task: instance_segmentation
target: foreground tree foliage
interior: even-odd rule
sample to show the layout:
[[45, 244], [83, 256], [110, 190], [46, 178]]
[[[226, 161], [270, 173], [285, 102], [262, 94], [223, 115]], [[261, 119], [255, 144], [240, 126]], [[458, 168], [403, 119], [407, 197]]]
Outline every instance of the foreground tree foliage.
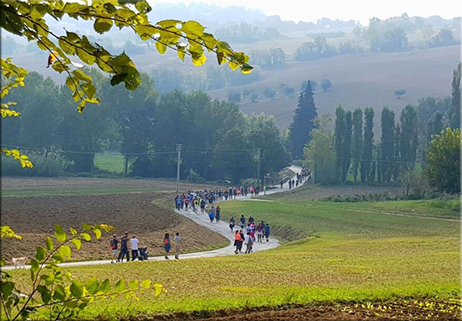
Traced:
[[430, 143], [427, 155], [427, 164], [425, 174], [430, 185], [442, 192], [453, 194], [460, 194], [460, 144], [461, 142], [460, 129], [453, 129], [447, 128], [443, 130], [440, 135], [436, 135]]
[[60, 21], [65, 16], [79, 20], [92, 21], [95, 32], [102, 34], [109, 31], [115, 26], [120, 29], [129, 28], [144, 41], [153, 40], [159, 53], [164, 54], [170, 48], [177, 51], [179, 58], [183, 60], [186, 55], [190, 56], [194, 65], [199, 66], [206, 62], [205, 50], [215, 53], [219, 64], [227, 62], [230, 68], [234, 70], [240, 68], [243, 73], [250, 73], [252, 68], [248, 63], [249, 57], [242, 52], [236, 52], [226, 43], [215, 38], [212, 34], [205, 32], [205, 27], [195, 21], [164, 20], [153, 24], [148, 19], [147, 13], [152, 10], [147, 1], [134, 1], [134, 5], [124, 5], [115, 0], [94, 1], [90, 4], [56, 0], [44, 2], [4, 1], [0, 5], [1, 28], [16, 35], [27, 38], [28, 42], [36, 42], [38, 47], [50, 53], [48, 64], [59, 73], [68, 73], [66, 84], [72, 92], [72, 97], [78, 105], [78, 111], [82, 113], [87, 103], [99, 103], [100, 99], [96, 95], [96, 90], [91, 77], [80, 69], [76, 68], [77, 64], [70, 59], [71, 56], [78, 57], [81, 61], [90, 66], [94, 65], [102, 71], [113, 75], [110, 81], [113, 86], [123, 82], [127, 89], [134, 90], [141, 84], [141, 76], [132, 60], [124, 53], [114, 56], [103, 47], [96, 43], [92, 43], [88, 38], [69, 31], [61, 35], [52, 32], [46, 23], [45, 18], [50, 17]]
[[[68, 318], [78, 319], [79, 314], [84, 308], [98, 300], [109, 299], [120, 295], [138, 300], [137, 292], [143, 291], [143, 294], [157, 296], [166, 291], [164, 287], [147, 279], [142, 281], [134, 280], [127, 282], [122, 278], [112, 285], [108, 278], [101, 282], [95, 278], [90, 278], [84, 282], [74, 278], [70, 272], [64, 272], [58, 264], [70, 259], [72, 254], [71, 244], [76, 251], [80, 250], [83, 241], [91, 242], [93, 233], [96, 240], [100, 239], [103, 232], [111, 232], [114, 228], [106, 224], [90, 225], [84, 223], [80, 233], [74, 228], [69, 228], [70, 234], [66, 233], [61, 226], [55, 225], [54, 239], [47, 235], [44, 247], [40, 246], [36, 247], [36, 255], [31, 260], [29, 269], [32, 286], [30, 292], [24, 292], [17, 287], [10, 274], [2, 269], [0, 281], [0, 298], [2, 313], [2, 319], [6, 320], [29, 319], [39, 319], [60, 320]], [[11, 238], [22, 239], [9, 226], [1, 226], [1, 238]], [[0, 267], [6, 265], [4, 261], [0, 260]]]

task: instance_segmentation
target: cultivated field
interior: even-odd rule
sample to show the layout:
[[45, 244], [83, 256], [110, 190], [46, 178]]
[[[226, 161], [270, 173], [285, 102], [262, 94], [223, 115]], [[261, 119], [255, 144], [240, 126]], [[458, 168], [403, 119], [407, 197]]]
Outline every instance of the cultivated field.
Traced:
[[[381, 320], [393, 317], [403, 319], [458, 320], [460, 309], [458, 298], [460, 294], [460, 202], [456, 200], [445, 202], [449, 206], [433, 201], [414, 201], [358, 203], [337, 203], [308, 200], [313, 189], [304, 187], [299, 191], [265, 197], [265, 201], [229, 201], [221, 205], [224, 218], [253, 215], [257, 221], [263, 220], [270, 224], [283, 245], [276, 249], [249, 255], [234, 255], [223, 257], [173, 261], [167, 261], [67, 268], [78, 280], [93, 277], [115, 280], [122, 276], [127, 280], [148, 278], [165, 286], [168, 292], [157, 298], [143, 296], [139, 302], [132, 300], [128, 306], [126, 299], [120, 298], [91, 306], [85, 313], [86, 318], [119, 316], [135, 320], [144, 319], [139, 313], [176, 313], [172, 316], [181, 319], [190, 318], [221, 317], [230, 321], [235, 315], [240, 321], [248, 314], [256, 320], [289, 320], [302, 315], [320, 320], [360, 320], [366, 318]], [[14, 271], [15, 276], [26, 276], [27, 271]], [[25, 287], [29, 278], [23, 277], [22, 281]]]
[[[137, 236], [143, 246], [148, 246], [149, 255], [161, 255], [163, 251], [161, 239], [166, 230], [171, 233], [178, 232], [188, 240], [184, 245], [185, 252], [193, 252], [220, 247], [227, 244], [227, 239], [171, 211], [176, 184], [168, 182], [144, 180], [62, 178], [56, 179], [14, 178], [2, 178], [2, 225], [8, 225], [24, 238], [20, 241], [12, 240], [2, 240], [2, 257], [9, 261], [12, 257], [28, 256], [33, 257], [36, 245], [43, 245], [46, 235], [53, 232], [54, 224], [59, 224], [66, 228], [71, 227], [79, 228], [83, 222], [90, 224], [108, 224], [114, 226], [119, 237], [126, 231]], [[75, 252], [73, 260], [110, 259], [109, 242], [109, 235], [104, 235], [99, 242], [86, 244], [84, 251]], [[182, 188], [191, 189], [204, 188], [204, 186], [188, 184], [182, 184]]]

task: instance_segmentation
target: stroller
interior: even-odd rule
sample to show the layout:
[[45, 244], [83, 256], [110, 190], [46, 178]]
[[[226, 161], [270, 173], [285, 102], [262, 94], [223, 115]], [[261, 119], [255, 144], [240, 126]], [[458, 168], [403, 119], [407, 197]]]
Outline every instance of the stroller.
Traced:
[[138, 259], [141, 261], [148, 260], [148, 254], [147, 247], [140, 247], [139, 250], [139, 254]]

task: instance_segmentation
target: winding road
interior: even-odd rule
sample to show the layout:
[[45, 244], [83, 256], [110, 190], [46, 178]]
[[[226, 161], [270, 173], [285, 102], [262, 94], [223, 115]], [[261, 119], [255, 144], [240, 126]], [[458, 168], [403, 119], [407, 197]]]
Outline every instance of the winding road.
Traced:
[[[181, 254], [179, 259], [184, 259], [205, 258], [231, 255], [235, 255], [233, 246], [234, 240], [233, 234], [228, 226], [228, 222], [222, 221], [211, 223], [207, 214], [195, 213], [193, 211], [175, 210], [175, 212], [188, 218], [198, 224], [206, 227], [213, 231], [221, 234], [227, 238], [231, 243], [227, 246], [219, 249], [207, 251], [191, 253]], [[270, 235], [269, 242], [255, 242], [253, 246], [253, 252], [257, 252], [275, 248], [279, 246], [279, 241]], [[96, 260], [94, 261], [68, 262], [59, 264], [60, 266], [65, 267], [83, 266], [92, 265], [111, 264], [111, 260]], [[289, 190], [288, 183], [285, 183], [281, 189], [278, 184], [277, 187], [267, 191], [266, 195], [269, 195], [282, 192]], [[239, 196], [234, 200], [230, 200], [231, 202], [240, 201], [247, 201], [258, 200], [258, 197], [252, 198], [249, 196]], [[143, 261], [141, 262], [164, 261], [166, 260], [163, 256], [156, 256], [154, 257], [149, 257], [149, 261]], [[288, 168], [295, 173], [299, 173], [303, 169], [299, 166], [293, 165]], [[5, 266], [1, 269], [8, 270], [13, 270], [15, 266]], [[30, 266], [26, 265], [26, 269], [30, 269]], [[238, 223], [238, 218], [236, 218], [236, 223]], [[295, 175], [293, 179], [297, 179]], [[263, 196], [262, 192], [259, 196]], [[302, 186], [301, 183], [298, 187]]]

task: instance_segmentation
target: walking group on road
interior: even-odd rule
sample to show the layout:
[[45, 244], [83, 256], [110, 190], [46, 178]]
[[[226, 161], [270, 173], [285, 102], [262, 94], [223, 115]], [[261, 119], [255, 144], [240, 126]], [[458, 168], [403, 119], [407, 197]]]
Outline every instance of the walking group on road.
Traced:
[[[147, 247], [141, 247], [140, 242], [134, 234], [131, 239], [129, 237], [129, 233], [125, 232], [120, 241], [115, 233], [110, 242], [110, 248], [112, 252], [112, 256], [111, 263], [123, 262], [124, 258], [126, 258], [126, 262], [130, 261], [129, 243], [130, 244], [131, 256], [132, 257], [131, 261], [135, 261], [137, 259], [141, 261], [148, 260], [148, 254]], [[170, 252], [172, 243], [168, 232], [167, 231], [162, 239], [162, 243], [164, 248], [165, 254], [165, 259], [169, 259]], [[177, 232], [173, 238], [175, 253], [175, 259], [179, 259], [179, 257], [181, 250], [181, 238]], [[120, 244], [120, 252], [119, 249], [119, 242]]]
[[229, 226], [233, 234], [234, 232], [234, 238], [235, 254], [242, 253], [242, 247], [244, 243], [246, 245], [245, 254], [248, 254], [252, 252], [254, 243], [259, 243], [263, 242], [264, 237], [268, 243], [269, 242], [270, 228], [269, 224], [263, 221], [259, 222], [256, 227], [254, 218], [250, 215], [247, 222], [247, 227], [246, 224], [246, 219], [243, 214], [239, 219], [239, 223], [240, 229], [234, 230], [235, 224], [236, 223], [234, 217], [230, 217]]

